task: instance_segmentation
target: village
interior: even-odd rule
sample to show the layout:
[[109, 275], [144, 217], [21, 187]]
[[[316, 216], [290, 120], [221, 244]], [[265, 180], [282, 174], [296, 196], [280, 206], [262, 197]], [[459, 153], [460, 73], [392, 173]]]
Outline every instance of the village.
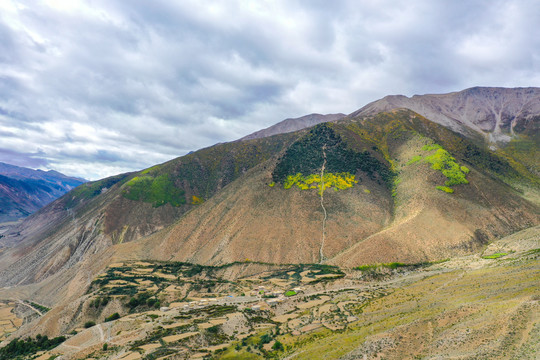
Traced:
[[166, 359], [174, 353], [175, 358], [203, 359], [225, 354], [231, 349], [253, 353], [265, 358], [284, 348], [276, 338], [278, 334], [296, 337], [327, 329], [333, 331], [346, 329], [349, 324], [357, 321], [362, 304], [384, 293], [384, 288], [372, 286], [345, 274], [339, 268], [315, 264], [305, 265], [280, 265], [249, 263], [238, 263], [222, 267], [206, 267], [188, 264], [140, 261], [115, 263], [94, 280], [80, 315], [80, 326], [76, 327], [66, 341], [56, 348], [40, 354], [36, 359], [43, 360], [56, 355], [84, 357], [91, 359], [105, 358], [131, 360], [147, 358]]

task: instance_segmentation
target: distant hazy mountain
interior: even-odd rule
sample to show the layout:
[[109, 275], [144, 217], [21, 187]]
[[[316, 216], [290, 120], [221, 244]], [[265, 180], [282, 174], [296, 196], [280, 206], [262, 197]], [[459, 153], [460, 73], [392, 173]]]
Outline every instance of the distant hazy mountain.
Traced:
[[13, 221], [27, 216], [66, 193], [77, 186], [85, 182], [85, 180], [80, 178], [70, 177], [53, 170], [46, 171], [29, 169], [4, 163], [0, 163], [0, 222]]

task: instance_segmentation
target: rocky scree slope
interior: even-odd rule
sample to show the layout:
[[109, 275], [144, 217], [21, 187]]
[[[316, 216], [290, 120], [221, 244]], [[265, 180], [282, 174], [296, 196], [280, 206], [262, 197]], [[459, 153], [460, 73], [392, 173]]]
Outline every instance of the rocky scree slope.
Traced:
[[388, 96], [367, 105], [350, 115], [353, 117], [373, 114], [398, 108], [408, 108], [442, 125], [467, 136], [472, 131], [481, 135], [492, 142], [509, 142], [514, 135], [524, 133], [532, 136], [539, 129], [540, 99], [540, 88], [504, 88], [474, 87], [462, 91], [446, 94], [439, 94], [417, 95], [410, 97], [399, 95]]

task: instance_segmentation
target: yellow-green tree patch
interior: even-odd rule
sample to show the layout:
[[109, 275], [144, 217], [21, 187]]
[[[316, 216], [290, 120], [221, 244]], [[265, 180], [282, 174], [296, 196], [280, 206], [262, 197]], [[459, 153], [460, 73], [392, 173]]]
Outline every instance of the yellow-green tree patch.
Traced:
[[322, 181], [320, 174], [313, 174], [305, 176], [301, 173], [287, 176], [284, 183], [284, 188], [288, 189], [295, 185], [302, 190], [314, 189], [318, 189], [319, 193], [320, 193], [329, 188], [333, 188], [336, 190], [342, 190], [353, 187], [358, 182], [353, 174], [345, 172], [343, 173], [324, 173]]

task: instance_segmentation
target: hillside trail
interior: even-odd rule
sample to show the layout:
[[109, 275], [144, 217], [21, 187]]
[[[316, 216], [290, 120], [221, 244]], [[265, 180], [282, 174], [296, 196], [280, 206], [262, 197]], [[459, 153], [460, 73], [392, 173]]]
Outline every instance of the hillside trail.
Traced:
[[40, 316], [43, 316], [43, 313], [39, 310], [30, 304], [27, 303], [19, 299], [16, 299], [17, 302], [22, 305], [29, 308], [35, 312]]
[[323, 211], [324, 215], [322, 225], [322, 238], [320, 247], [319, 251], [320, 259], [319, 263], [323, 263], [326, 259], [323, 252], [325, 240], [325, 229], [327, 217], [327, 213], [324, 204], [324, 172], [326, 164], [326, 144], [322, 147], [323, 153], [323, 163], [321, 169], [321, 182], [320, 197], [321, 207]]

